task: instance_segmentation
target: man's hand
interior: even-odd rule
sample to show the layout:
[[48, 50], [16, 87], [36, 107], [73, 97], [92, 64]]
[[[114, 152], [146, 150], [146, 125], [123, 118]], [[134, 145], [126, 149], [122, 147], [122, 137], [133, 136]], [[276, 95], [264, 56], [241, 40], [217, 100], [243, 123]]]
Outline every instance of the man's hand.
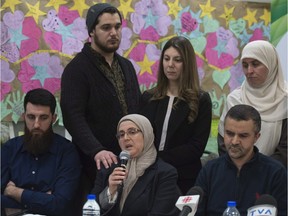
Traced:
[[[16, 187], [15, 183], [11, 181], [9, 181], [4, 191], [4, 195], [9, 197], [12, 198], [20, 203], [21, 203], [21, 197], [24, 190], [24, 189]], [[23, 212], [22, 211], [22, 209], [19, 209], [5, 208], [5, 212], [7, 216], [19, 213]]]
[[106, 169], [110, 167], [113, 163], [117, 164], [118, 162], [117, 157], [114, 153], [110, 151], [103, 150], [99, 152], [94, 156], [94, 159], [96, 163], [97, 169], [100, 170], [101, 166], [100, 167], [101, 163], [103, 163], [103, 164]]
[[14, 199], [20, 203], [21, 203], [21, 197], [24, 190], [24, 189], [16, 187], [15, 183], [11, 181], [9, 181], [4, 191], [4, 195], [8, 196], [9, 197]]
[[[21, 203], [21, 197], [24, 190], [24, 189], [17, 187], [14, 182], [10, 181], [9, 181], [4, 191], [4, 195], [9, 197], [12, 198], [20, 203]], [[19, 214], [24, 210], [22, 209], [17, 209], [9, 208], [5, 208], [5, 212], [7, 216], [16, 214], [20, 213]], [[52, 191], [48, 191], [45, 193], [49, 194], [52, 194]]]

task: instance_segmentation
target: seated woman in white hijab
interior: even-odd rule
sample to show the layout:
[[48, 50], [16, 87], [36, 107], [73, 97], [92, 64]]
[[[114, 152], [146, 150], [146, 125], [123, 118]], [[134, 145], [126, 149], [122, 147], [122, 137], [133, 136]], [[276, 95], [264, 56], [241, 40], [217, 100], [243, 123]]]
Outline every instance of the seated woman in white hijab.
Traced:
[[223, 121], [228, 110], [233, 106], [239, 104], [245, 104], [250, 105], [257, 109], [261, 115], [262, 123], [261, 136], [255, 144], [261, 153], [272, 157], [281, 162], [287, 168], [287, 83], [285, 82], [278, 55], [274, 46], [266, 41], [258, 40], [248, 43], [243, 49], [241, 58], [243, 70], [246, 78], [240, 87], [231, 92], [227, 97], [227, 101], [222, 113], [218, 127], [218, 150], [220, 155], [225, 151], [225, 147], [223, 141], [224, 128]]
[[130, 155], [127, 165], [126, 170], [118, 164], [108, 169], [103, 168], [98, 173], [92, 193], [97, 195], [101, 210], [101, 214], [114, 216], [118, 215], [127, 216], [143, 216], [156, 215], [175, 216], [179, 214], [175, 204], [180, 195], [177, 185], [177, 172], [174, 167], [157, 158], [157, 153], [154, 144], [154, 136], [152, 127], [148, 119], [142, 115], [134, 114], [130, 114], [122, 118], [119, 122], [117, 129], [117, 137], [122, 151], [127, 151]]

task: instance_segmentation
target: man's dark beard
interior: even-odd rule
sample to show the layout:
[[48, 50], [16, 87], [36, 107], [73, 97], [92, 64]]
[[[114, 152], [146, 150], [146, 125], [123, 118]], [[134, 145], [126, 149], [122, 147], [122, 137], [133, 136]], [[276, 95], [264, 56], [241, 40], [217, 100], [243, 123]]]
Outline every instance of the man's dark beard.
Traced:
[[93, 38], [94, 42], [99, 48], [100, 49], [104, 52], [107, 53], [114, 53], [119, 48], [120, 44], [120, 41], [116, 47], [110, 47], [112, 48], [107, 47], [101, 43], [100, 43], [98, 38], [96, 34]]
[[[53, 138], [53, 132], [52, 125], [44, 132], [40, 132], [40, 129], [29, 131], [25, 123], [24, 145], [24, 147], [27, 151], [36, 156], [46, 153], [50, 148], [51, 144], [52, 146]], [[35, 133], [35, 131], [38, 131], [38, 133]]]

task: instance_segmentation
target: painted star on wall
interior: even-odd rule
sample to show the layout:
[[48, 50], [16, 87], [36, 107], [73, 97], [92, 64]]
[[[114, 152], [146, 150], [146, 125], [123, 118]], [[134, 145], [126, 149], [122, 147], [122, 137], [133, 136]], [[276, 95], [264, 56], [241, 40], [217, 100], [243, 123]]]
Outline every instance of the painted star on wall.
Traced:
[[213, 50], [217, 51], [218, 57], [218, 59], [225, 50], [226, 50], [226, 46], [227, 42], [226, 41], [216, 40], [218, 41], [217, 46], [214, 47]]
[[257, 19], [255, 18], [257, 11], [258, 10], [250, 11], [249, 8], [247, 8], [247, 15], [242, 18], [248, 22], [248, 24], [249, 28], [252, 24], [257, 22]]
[[189, 38], [191, 40], [192, 39], [199, 38], [203, 36], [205, 34], [198, 29], [200, 28], [197, 29], [193, 31], [185, 37]]
[[[182, 27], [181, 20], [182, 19], [174, 19], [172, 22], [172, 23], [174, 26], [174, 33], [178, 33], [180, 32]], [[186, 7], [180, 11], [177, 17], [181, 17], [183, 13], [188, 12], [190, 9], [190, 7], [188, 6]]]
[[44, 6], [47, 7], [53, 7], [58, 13], [60, 5], [68, 4], [67, 3], [67, 1], [65, 0], [51, 0]]
[[119, 5], [118, 10], [122, 12], [124, 20], [125, 19], [127, 19], [127, 16], [130, 11], [132, 13], [136, 11], [131, 7], [131, 4], [132, 0], [124, 1], [126, 0], [120, 0], [120, 7]]
[[252, 37], [252, 34], [248, 34], [246, 30], [247, 29], [244, 29], [242, 35], [239, 35], [239, 39], [241, 40], [240, 46], [242, 47], [243, 46], [249, 42], [251, 37]]
[[173, 2], [167, 2], [169, 8], [168, 15], [173, 15], [176, 19], [177, 17], [177, 16], [180, 10], [181, 12], [182, 8], [183, 7], [179, 6], [179, 0], [177, 0]]
[[157, 20], [159, 16], [157, 16], [153, 15], [151, 9], [150, 10], [149, 8], [148, 13], [144, 20], [145, 20], [145, 29], [149, 27], [150, 26], [155, 27], [156, 25], [156, 20]]
[[89, 6], [84, 2], [86, 1], [80, 0], [74, 0], [74, 4], [70, 9], [70, 10], [74, 10], [78, 11], [79, 14], [82, 18], [83, 16], [83, 11], [89, 8], [91, 6]]
[[224, 19], [225, 19], [226, 23], [226, 27], [228, 25], [230, 20], [235, 20], [235, 18], [233, 16], [234, 8], [236, 7], [233, 7], [229, 9], [228, 9], [226, 5], [224, 5], [224, 13], [219, 16], [220, 17]]
[[262, 28], [264, 22], [262, 21], [259, 23], [255, 23], [249, 28], [254, 31], [256, 29], [258, 29]]
[[38, 1], [34, 6], [28, 3], [26, 3], [27, 7], [28, 7], [28, 11], [26, 15], [24, 16], [27, 17], [32, 16], [37, 24], [38, 22], [39, 16], [42, 16], [47, 14], [43, 12], [39, 9], [40, 5], [40, 1]]
[[17, 29], [15, 29], [9, 28], [9, 32], [11, 36], [10, 41], [11, 42], [16, 44], [19, 49], [20, 49], [21, 43], [24, 40], [29, 39], [28, 37], [22, 34], [22, 26]]
[[201, 17], [204, 17], [206, 14], [208, 17], [212, 17], [211, 13], [217, 8], [211, 6], [211, 4], [210, 0], [208, 0], [206, 5], [201, 5], [200, 3], [200, 9], [201, 7], [202, 11]]
[[261, 18], [264, 22], [266, 27], [271, 21], [271, 12], [266, 9], [264, 9], [264, 13], [261, 17], [260, 15], [260, 20]]
[[34, 66], [35, 71], [36, 71], [35, 75], [30, 79], [32, 80], [36, 80], [38, 79], [41, 83], [42, 86], [44, 86], [45, 79], [47, 78], [51, 78], [52, 77], [47, 71], [47, 67], [49, 66], [45, 65], [43, 66]]
[[[15, 10], [15, 6], [22, 3], [21, 1], [17, 0], [6, 0], [2, 6], [1, 5], [1, 9], [10, 8], [10, 9], [14, 14]], [[2, 4], [2, 1], [1, 2]]]
[[64, 24], [60, 22], [59, 24], [59, 28], [54, 31], [62, 36], [62, 40], [63, 44], [65, 40], [66, 41], [67, 38], [75, 38], [75, 36], [70, 32], [72, 32], [71, 29], [73, 28], [73, 24], [67, 26], [63, 25]]
[[197, 20], [198, 24], [203, 23], [202, 19], [200, 17], [201, 13], [200, 9], [199, 11], [195, 13], [192, 11], [190, 11], [191, 16], [195, 19]]
[[139, 74], [140, 76], [146, 72], [152, 75], [153, 73], [151, 67], [155, 62], [154, 61], [150, 61], [147, 56], [146, 53], [143, 60], [144, 61], [139, 62], [135, 62], [138, 64], [141, 69], [140, 73]]

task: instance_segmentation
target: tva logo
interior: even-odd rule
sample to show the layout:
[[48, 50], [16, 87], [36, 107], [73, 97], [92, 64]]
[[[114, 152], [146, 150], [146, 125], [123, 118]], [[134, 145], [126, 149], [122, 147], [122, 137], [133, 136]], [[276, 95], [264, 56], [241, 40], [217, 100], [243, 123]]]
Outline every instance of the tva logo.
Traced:
[[249, 212], [249, 216], [265, 216], [272, 215], [272, 211], [269, 209], [255, 209], [257, 210], [253, 210]]
[[277, 211], [276, 207], [271, 205], [266, 204], [264, 205], [259, 205], [252, 207], [248, 209], [248, 213], [247, 216], [275, 216], [277, 215]]

